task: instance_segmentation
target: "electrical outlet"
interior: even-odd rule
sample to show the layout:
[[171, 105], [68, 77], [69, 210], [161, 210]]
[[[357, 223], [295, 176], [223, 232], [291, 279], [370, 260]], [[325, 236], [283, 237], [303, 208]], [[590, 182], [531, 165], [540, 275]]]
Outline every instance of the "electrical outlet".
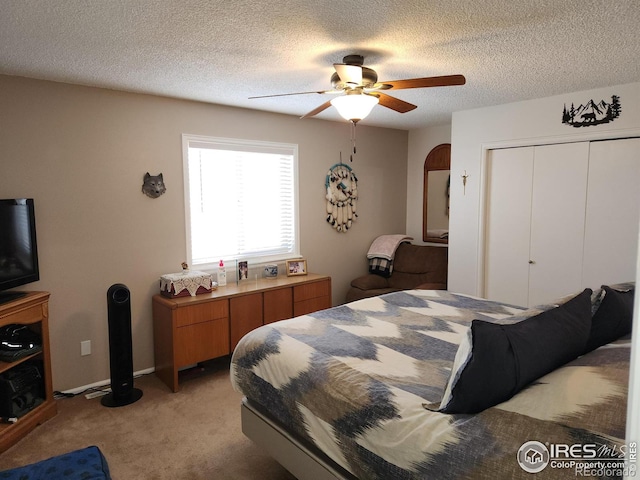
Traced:
[[80, 343], [81, 351], [81, 356], [86, 356], [91, 354], [91, 343], [90, 339], [85, 341], [81, 341]]

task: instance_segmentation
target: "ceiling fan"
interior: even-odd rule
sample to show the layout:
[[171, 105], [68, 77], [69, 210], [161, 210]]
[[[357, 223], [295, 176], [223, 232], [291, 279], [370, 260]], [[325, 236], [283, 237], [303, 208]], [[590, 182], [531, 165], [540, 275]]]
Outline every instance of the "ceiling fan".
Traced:
[[464, 85], [466, 81], [464, 75], [453, 75], [378, 82], [377, 73], [372, 69], [363, 66], [364, 57], [356, 54], [344, 56], [343, 63], [334, 64], [335, 72], [331, 77], [332, 89], [328, 90], [279, 94], [249, 97], [251, 99], [316, 93], [320, 94], [342, 94], [314, 109], [300, 118], [307, 118], [318, 114], [331, 106], [336, 107], [341, 116], [355, 124], [367, 116], [375, 105], [379, 104], [400, 113], [404, 113], [414, 110], [417, 106], [384, 93], [384, 91], [417, 88]]

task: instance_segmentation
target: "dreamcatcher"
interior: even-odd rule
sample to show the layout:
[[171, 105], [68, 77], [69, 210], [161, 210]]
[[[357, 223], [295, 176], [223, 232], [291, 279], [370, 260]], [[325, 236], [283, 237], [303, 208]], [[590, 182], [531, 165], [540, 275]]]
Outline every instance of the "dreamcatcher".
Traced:
[[341, 162], [331, 167], [327, 174], [325, 184], [326, 189], [327, 211], [326, 221], [339, 232], [345, 232], [351, 227], [357, 216], [356, 211], [357, 197], [357, 179], [355, 174], [349, 166]]

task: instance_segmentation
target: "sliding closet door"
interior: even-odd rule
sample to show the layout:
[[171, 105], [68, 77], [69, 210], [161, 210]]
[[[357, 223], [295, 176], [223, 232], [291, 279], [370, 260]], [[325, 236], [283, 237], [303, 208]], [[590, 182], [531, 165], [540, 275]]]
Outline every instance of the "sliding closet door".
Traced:
[[529, 275], [530, 217], [531, 209], [534, 147], [524, 147], [490, 151], [487, 160], [487, 200], [485, 238], [485, 297], [489, 299], [524, 306], [528, 305]]
[[485, 252], [485, 297], [526, 307], [549, 302], [587, 287], [596, 288], [601, 285], [634, 280], [640, 218], [640, 138], [629, 139], [572, 143], [496, 150], [489, 153], [487, 168], [487, 216]]
[[640, 138], [591, 142], [590, 155], [584, 254], [584, 266], [583, 287], [597, 288], [601, 285], [635, 280], [638, 233], [638, 225], [640, 218]]
[[540, 146], [534, 148], [533, 193], [531, 211], [531, 235], [528, 306], [532, 306], [553, 301], [561, 296], [577, 292], [581, 288], [588, 166], [589, 142]]

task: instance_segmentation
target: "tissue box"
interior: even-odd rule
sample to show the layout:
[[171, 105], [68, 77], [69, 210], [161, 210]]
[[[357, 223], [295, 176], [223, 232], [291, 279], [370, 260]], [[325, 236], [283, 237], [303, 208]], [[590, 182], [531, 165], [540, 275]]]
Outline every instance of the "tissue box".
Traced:
[[183, 272], [163, 275], [160, 280], [160, 288], [162, 296], [173, 298], [187, 296], [194, 296], [200, 294], [208, 293], [217, 288], [217, 283], [212, 281], [211, 274], [199, 271], [187, 271]]

